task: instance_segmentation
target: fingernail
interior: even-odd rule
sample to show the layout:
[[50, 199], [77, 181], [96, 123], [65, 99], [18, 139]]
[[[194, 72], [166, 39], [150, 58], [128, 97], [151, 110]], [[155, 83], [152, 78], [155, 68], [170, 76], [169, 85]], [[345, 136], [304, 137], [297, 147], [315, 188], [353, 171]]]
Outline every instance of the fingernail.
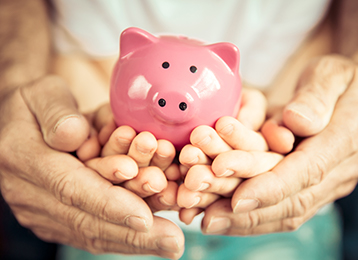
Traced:
[[138, 231], [143, 232], [148, 232], [148, 230], [149, 230], [146, 222], [143, 218], [135, 216], [127, 216], [125, 220], [125, 225], [126, 225], [131, 228]]
[[127, 180], [134, 178], [136, 176], [135, 174], [131, 174], [126, 172], [117, 171], [113, 174], [119, 179], [123, 179], [123, 178]]
[[234, 128], [232, 124], [230, 124], [226, 125], [226, 126], [219, 130], [219, 134], [220, 133], [224, 135], [229, 135], [233, 132]]
[[252, 199], [242, 199], [238, 201], [234, 208], [233, 212], [235, 213], [239, 213], [246, 212], [256, 209], [259, 205], [259, 204], [258, 200]]
[[201, 186], [195, 191], [202, 191], [208, 189], [210, 186], [210, 184], [206, 183], [202, 183]]
[[165, 237], [157, 240], [156, 243], [159, 249], [166, 251], [173, 252], [177, 252], [180, 250], [178, 240], [174, 237]]
[[223, 217], [212, 217], [210, 221], [206, 230], [206, 233], [221, 233], [226, 230], [231, 226], [231, 222], [230, 219]]
[[167, 206], [173, 206], [173, 205], [169, 203], [165, 200], [163, 196], [160, 196], [159, 198], [159, 202], [164, 205]]
[[201, 200], [201, 198], [200, 197], [196, 197], [194, 200], [193, 204], [188, 207], [185, 208], [192, 208], [199, 204], [199, 203]]
[[149, 149], [142, 147], [138, 145], [136, 145], [136, 150], [141, 153], [146, 155], [147, 154], [151, 153], [151, 149]]
[[160, 191], [161, 190], [157, 190], [152, 187], [152, 186], [147, 183], [145, 183], [144, 185], [143, 183], [142, 189], [147, 192], [150, 192], [159, 193]]
[[207, 136], [199, 142], [198, 141], [197, 145], [202, 146], [204, 146], [210, 143], [211, 139], [211, 138], [209, 135]]
[[316, 114], [307, 106], [302, 104], [294, 103], [290, 103], [285, 109], [285, 110], [289, 110], [295, 114], [296, 115], [310, 122], [313, 122], [316, 117]]
[[223, 174], [220, 175], [216, 174], [217, 177], [228, 177], [234, 174], [234, 171], [230, 170], [226, 170]]
[[193, 158], [194, 159], [189, 162], [187, 162], [187, 164], [192, 165], [196, 164], [197, 162], [198, 164], [199, 158], [200, 157], [196, 156]]
[[54, 134], [55, 133], [56, 133], [57, 130], [61, 124], [62, 124], [69, 119], [74, 118], [75, 118], [79, 119], [80, 117], [79, 115], [75, 114], [70, 114], [72, 115], [68, 115], [61, 118], [56, 124], [52, 130]]

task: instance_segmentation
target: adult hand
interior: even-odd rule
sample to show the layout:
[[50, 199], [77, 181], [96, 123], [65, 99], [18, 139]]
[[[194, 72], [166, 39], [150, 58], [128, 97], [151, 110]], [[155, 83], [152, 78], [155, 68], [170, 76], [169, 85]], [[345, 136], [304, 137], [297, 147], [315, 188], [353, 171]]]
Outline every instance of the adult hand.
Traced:
[[147, 204], [140, 198], [126, 189], [113, 185], [92, 170], [86, 167], [77, 159], [68, 153], [55, 150], [48, 146], [64, 151], [71, 151], [77, 149], [89, 135], [89, 127], [86, 121], [78, 111], [72, 96], [67, 89], [63, 81], [56, 77], [49, 76], [0, 96], [0, 182], [2, 195], [11, 208], [20, 224], [30, 229], [40, 238], [44, 240], [71, 245], [95, 253], [151, 254], [171, 258], [179, 258], [183, 251], [184, 238], [180, 229], [170, 221], [153, 216]]
[[282, 115], [284, 124], [296, 134], [306, 138], [271, 171], [247, 180], [237, 188], [231, 200], [227, 199], [216, 202], [207, 209], [203, 222], [203, 232], [208, 233], [235, 235], [245, 235], [294, 230], [310, 218], [324, 205], [349, 194], [354, 188], [357, 183], [358, 175], [358, 156], [357, 152], [358, 142], [358, 80], [357, 65], [348, 59], [338, 56], [327, 56], [316, 60], [308, 66], [302, 75], [293, 99], [285, 108]]

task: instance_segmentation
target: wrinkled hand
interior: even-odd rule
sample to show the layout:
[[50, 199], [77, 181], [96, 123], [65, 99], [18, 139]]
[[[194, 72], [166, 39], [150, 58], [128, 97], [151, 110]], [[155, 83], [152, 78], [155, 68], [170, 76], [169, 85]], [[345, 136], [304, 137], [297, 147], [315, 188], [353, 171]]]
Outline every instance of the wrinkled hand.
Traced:
[[[357, 152], [358, 142], [358, 80], [357, 65], [350, 60], [337, 56], [327, 56], [313, 61], [302, 74], [294, 98], [283, 110], [282, 117], [284, 125], [297, 135], [306, 137], [300, 144], [275, 167], [271, 171], [247, 180], [239, 186], [233, 195], [232, 199], [224, 199], [216, 202], [207, 209], [203, 221], [203, 232], [210, 233], [232, 235], [246, 235], [295, 230], [318, 211], [324, 205], [349, 194], [354, 188], [357, 183], [358, 175], [358, 156]], [[278, 127], [281, 122], [277, 121]]]
[[31, 84], [15, 90], [0, 98], [0, 181], [2, 194], [20, 224], [30, 229], [41, 239], [70, 245], [96, 253], [112, 252], [134, 254], [151, 254], [164, 257], [179, 258], [183, 251], [184, 238], [180, 229], [169, 221], [153, 216], [147, 204], [140, 198], [131, 192], [121, 187], [115, 186], [84, 165], [74, 157], [64, 151], [72, 151], [78, 148], [89, 135], [90, 129], [86, 121], [77, 110], [74, 100], [62, 81], [57, 77], [49, 76]]

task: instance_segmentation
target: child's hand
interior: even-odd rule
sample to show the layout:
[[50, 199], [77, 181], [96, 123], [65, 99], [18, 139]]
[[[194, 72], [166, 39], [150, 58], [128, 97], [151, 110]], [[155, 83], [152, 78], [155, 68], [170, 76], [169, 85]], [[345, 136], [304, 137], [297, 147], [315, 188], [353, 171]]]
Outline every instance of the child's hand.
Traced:
[[138, 134], [130, 127], [126, 126], [122, 126], [114, 130], [108, 141], [104, 146], [101, 153], [102, 157], [93, 159], [86, 162], [86, 165], [95, 170], [105, 178], [116, 184], [120, 184], [127, 189], [146, 199], [147, 202], [153, 211], [171, 208], [176, 205], [176, 201], [177, 185], [175, 181], [180, 178], [179, 169], [176, 165], [172, 164], [175, 154], [175, 148], [171, 143], [165, 140], [157, 140], [150, 132], [143, 132]]
[[[231, 197], [238, 186], [244, 179], [249, 178], [268, 171], [276, 165], [284, 156], [273, 152], [268, 152], [268, 147], [266, 141], [261, 134], [246, 127], [257, 129], [262, 125], [264, 117], [266, 105], [263, 96], [256, 91], [253, 92], [249, 91], [243, 97], [243, 106], [238, 117], [247, 126], [245, 126], [236, 119], [231, 117], [224, 117], [218, 120], [215, 127], [215, 130], [207, 126], [201, 126], [195, 129], [191, 135], [191, 145], [184, 147], [180, 155], [180, 162], [187, 167], [183, 174], [186, 174], [184, 184], [180, 186], [178, 196], [178, 205], [186, 209], [181, 210], [180, 216], [183, 222], [190, 223], [195, 215], [199, 212], [198, 208], [205, 208], [221, 197]], [[287, 147], [292, 146], [292, 143], [282, 142]], [[251, 117], [255, 114], [255, 118]]]
[[[188, 168], [185, 178], [184, 184], [180, 186], [178, 197], [178, 206], [186, 208], [192, 208], [194, 207], [205, 208], [221, 197], [231, 197], [236, 188], [244, 179], [249, 178], [268, 171], [276, 165], [284, 156], [273, 152], [268, 152], [266, 143], [264, 139], [260, 134], [248, 129], [240, 123], [237, 119], [229, 117], [224, 117], [219, 119], [215, 127], [216, 131], [212, 128], [207, 126], [201, 126], [195, 129], [191, 135], [191, 141], [193, 145], [188, 145], [182, 149], [179, 160], [182, 164]], [[189, 211], [182, 210], [181, 215], [182, 220], [188, 221], [191, 217], [186, 217]], [[227, 131], [230, 127], [233, 131]], [[189, 212], [196, 212], [192, 210]]]

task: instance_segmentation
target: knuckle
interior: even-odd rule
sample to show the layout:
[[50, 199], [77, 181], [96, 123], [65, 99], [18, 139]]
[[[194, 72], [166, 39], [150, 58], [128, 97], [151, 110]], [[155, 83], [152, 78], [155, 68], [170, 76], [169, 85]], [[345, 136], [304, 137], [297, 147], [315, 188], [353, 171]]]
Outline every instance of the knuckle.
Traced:
[[88, 217], [85, 213], [81, 212], [81, 213], [75, 215], [74, 219], [73, 220], [73, 228], [78, 232], [85, 238], [91, 240], [98, 238], [98, 231], [99, 227], [98, 226], [97, 221], [88, 221]]
[[64, 174], [60, 175], [60, 174], [50, 182], [50, 190], [54, 193], [58, 200], [67, 205], [71, 206], [75, 205], [75, 201], [74, 197], [76, 193], [75, 192], [75, 188], [71, 179], [68, 174]]
[[294, 217], [300, 217], [306, 215], [309, 211], [310, 210], [313, 203], [314, 199], [312, 194], [307, 192], [308, 193], [303, 194], [299, 194], [293, 199], [292, 206], [293, 204], [292, 210], [292, 214], [289, 216]]
[[307, 187], [318, 184], [322, 181], [327, 174], [328, 172], [329, 158], [328, 160], [327, 155], [320, 153], [321, 154], [316, 154], [316, 156], [311, 160], [309, 160], [308, 168], [307, 173]]
[[147, 242], [142, 234], [132, 229], [127, 228], [126, 231], [126, 233], [124, 236], [124, 244], [128, 246], [133, 252], [138, 252], [141, 250], [146, 248], [147, 246]]
[[[326, 55], [315, 60], [312, 64], [313, 67], [314, 65], [314, 71], [318, 75], [322, 75], [329, 78], [333, 79], [337, 76], [346, 76], [347, 71], [350, 78], [353, 76], [355, 66], [354, 63], [343, 57], [339, 55], [331, 54], [333, 55]], [[341, 80], [341, 77], [337, 79]]]
[[291, 187], [289, 183], [285, 182], [287, 181], [281, 177], [273, 171], [266, 173], [266, 176], [270, 174], [272, 179], [272, 183], [274, 183], [276, 184], [276, 188], [270, 190], [271, 194], [270, 192], [269, 200], [270, 198], [269, 204], [274, 204], [283, 200], [287, 197], [288, 194], [292, 194], [293, 192]]
[[245, 228], [248, 229], [252, 229], [257, 226], [260, 225], [260, 218], [257, 212], [253, 211], [249, 211], [251, 212], [248, 212], [245, 224]]
[[302, 224], [302, 220], [299, 218], [290, 218], [282, 220], [282, 231], [296, 231]]
[[71, 224], [69, 225], [73, 228], [72, 229], [77, 235], [81, 236], [82, 240], [87, 241], [88, 248], [93, 246], [93, 241], [99, 237], [99, 227], [97, 219], [95, 219], [91, 217], [87, 213], [83, 212], [68, 212], [67, 215], [67, 222]]

